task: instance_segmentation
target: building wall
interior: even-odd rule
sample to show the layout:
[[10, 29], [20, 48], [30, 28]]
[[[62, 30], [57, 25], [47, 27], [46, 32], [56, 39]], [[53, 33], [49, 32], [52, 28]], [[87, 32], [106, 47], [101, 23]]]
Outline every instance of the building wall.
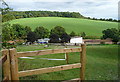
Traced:
[[77, 37], [79, 38], [71, 38], [70, 43], [84, 43], [82, 37]]

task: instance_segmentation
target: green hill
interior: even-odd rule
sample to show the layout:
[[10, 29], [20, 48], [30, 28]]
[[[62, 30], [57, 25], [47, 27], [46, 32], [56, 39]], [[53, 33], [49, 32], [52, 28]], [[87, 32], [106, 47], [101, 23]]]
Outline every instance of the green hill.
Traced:
[[61, 26], [65, 28], [68, 33], [71, 33], [69, 32], [73, 31], [77, 33], [84, 32], [88, 35], [91, 36], [100, 36], [102, 35], [102, 31], [108, 28], [118, 28], [118, 23], [116, 22], [111, 22], [103, 21], [93, 20], [85, 19], [75, 18], [71, 18], [55, 17], [38, 17], [34, 18], [28, 18], [16, 19], [9, 22], [12, 24], [16, 24], [16, 23], [26, 26], [30, 26], [32, 29], [33, 31], [36, 27], [41, 26], [42, 26], [50, 30], [51, 29], [55, 27], [56, 26]]

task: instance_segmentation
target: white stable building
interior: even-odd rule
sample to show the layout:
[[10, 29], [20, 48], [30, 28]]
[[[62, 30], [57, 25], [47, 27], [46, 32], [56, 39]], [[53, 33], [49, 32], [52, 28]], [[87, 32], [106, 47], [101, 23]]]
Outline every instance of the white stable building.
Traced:
[[74, 37], [70, 39], [70, 43], [83, 44], [84, 42], [82, 37]]

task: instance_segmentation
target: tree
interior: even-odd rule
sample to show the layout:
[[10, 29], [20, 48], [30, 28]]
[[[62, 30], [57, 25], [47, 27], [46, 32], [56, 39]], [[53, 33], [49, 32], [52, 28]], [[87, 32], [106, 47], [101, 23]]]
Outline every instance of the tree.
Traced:
[[14, 32], [9, 23], [5, 23], [4, 25], [3, 23], [2, 32], [2, 42], [5, 42], [10, 40], [14, 40], [15, 38], [15, 36]]
[[38, 27], [33, 31], [36, 33], [38, 37], [38, 38], [42, 39], [40, 38], [45, 38], [49, 36], [49, 32], [48, 29], [47, 29], [43, 27]]
[[108, 21], [113, 21], [113, 19], [111, 18], [109, 18]]
[[120, 38], [120, 31], [119, 33], [120, 30], [119, 30], [115, 28], [110, 28], [112, 29], [107, 29], [102, 31], [103, 35], [102, 39], [103, 38], [104, 39], [111, 38], [113, 42], [118, 42]]
[[53, 43], [59, 43], [59, 41], [60, 43], [58, 34], [52, 33], [49, 38], [50, 38], [50, 41], [48, 42]]
[[16, 18], [13, 16], [15, 15], [8, 14], [6, 14], [2, 16], [2, 22], [6, 22]]
[[1, 2], [3, 7], [5, 8], [0, 8], [0, 10], [2, 13], [2, 15], [7, 13], [12, 10], [13, 10], [13, 9], [9, 7], [7, 3], [3, 0], [0, 0], [3, 2]]
[[25, 28], [26, 34], [27, 34], [32, 31], [30, 27], [29, 26], [25, 26]]
[[70, 37], [67, 33], [64, 33], [63, 35], [62, 33], [61, 40], [62, 43], [66, 42], [66, 43], [70, 41], [71, 38]]
[[60, 26], [56, 26], [55, 28], [51, 29], [50, 36], [50, 40], [51, 38], [50, 42], [52, 42], [57, 43], [61, 41], [59, 41], [62, 37], [63, 39], [63, 34], [68, 34], [66, 33], [64, 28]]
[[1, 0], [2, 6], [1, 8], [0, 6], [0, 11], [2, 15], [2, 22], [5, 22], [10, 20], [15, 19], [14, 15], [10, 14], [8, 14], [9, 12], [13, 10], [13, 9], [9, 7], [7, 3], [3, 0]]
[[55, 28], [51, 29], [50, 35], [51, 34], [57, 34], [60, 38], [62, 34], [66, 33], [64, 28], [60, 26], [56, 26]]
[[93, 20], [95, 20], [97, 19], [93, 17]]
[[81, 32], [81, 37], [85, 38], [86, 35], [85, 32]]
[[36, 33], [32, 32], [29, 32], [27, 36], [27, 41], [32, 43], [36, 41], [37, 40], [37, 36]]
[[112, 21], [117, 22], [119, 22], [115, 19]]
[[15, 34], [17, 38], [21, 39], [25, 39], [26, 37], [26, 33], [25, 29], [22, 25], [18, 24], [13, 24], [12, 26], [14, 31], [14, 35]]
[[73, 30], [70, 34], [71, 37], [77, 36], [76, 35], [74, 31]]

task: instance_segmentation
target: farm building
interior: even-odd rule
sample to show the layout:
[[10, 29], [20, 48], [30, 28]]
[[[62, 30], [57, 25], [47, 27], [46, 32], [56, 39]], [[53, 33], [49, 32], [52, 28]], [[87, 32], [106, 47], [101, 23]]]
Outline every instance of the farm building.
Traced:
[[83, 44], [84, 42], [82, 37], [74, 37], [70, 39], [70, 43]]
[[42, 39], [38, 39], [38, 43], [45, 44], [43, 43], [48, 43], [50, 39], [49, 38], [46, 38]]

